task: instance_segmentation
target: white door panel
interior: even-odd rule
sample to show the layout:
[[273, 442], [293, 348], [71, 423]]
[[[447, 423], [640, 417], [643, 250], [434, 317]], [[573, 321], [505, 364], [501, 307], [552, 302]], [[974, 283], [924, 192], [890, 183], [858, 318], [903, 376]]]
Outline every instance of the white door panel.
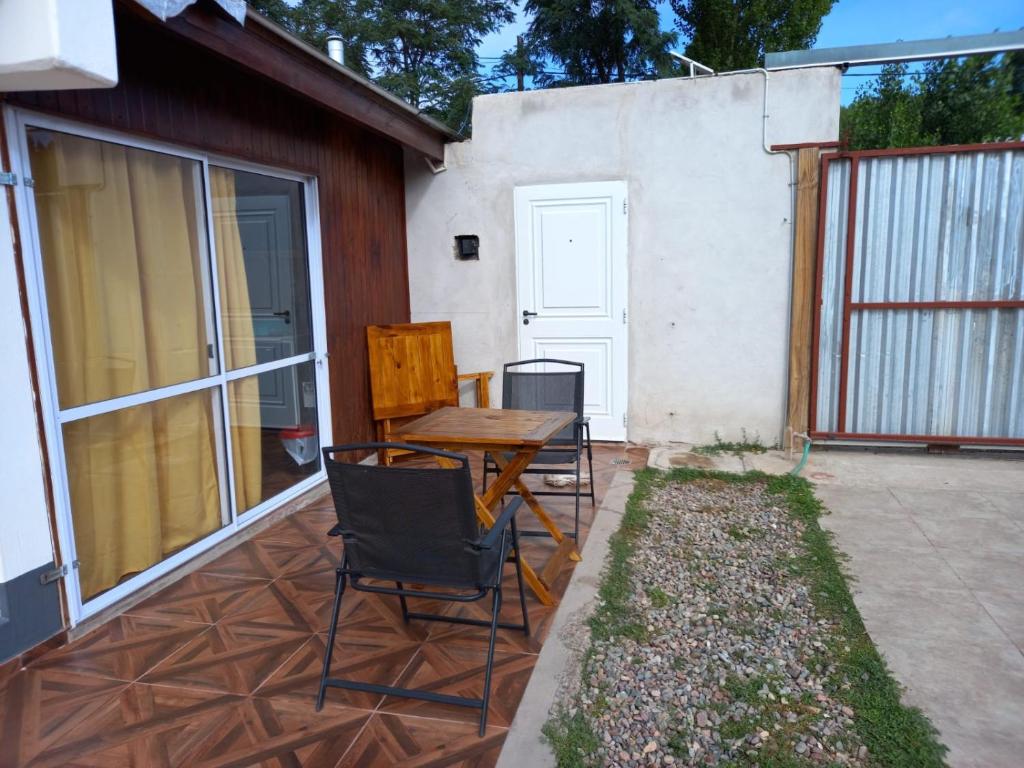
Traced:
[[538, 338], [534, 336], [533, 349], [527, 356], [531, 358], [545, 358], [566, 360], [583, 363], [585, 372], [584, 393], [585, 413], [593, 418], [614, 416], [613, 411], [609, 371], [612, 346], [612, 339], [586, 339]]
[[594, 439], [622, 440], [626, 437], [625, 419], [627, 399], [627, 355], [626, 186], [623, 181], [522, 187], [515, 189], [519, 345], [521, 358], [557, 358], [585, 364], [585, 406]]

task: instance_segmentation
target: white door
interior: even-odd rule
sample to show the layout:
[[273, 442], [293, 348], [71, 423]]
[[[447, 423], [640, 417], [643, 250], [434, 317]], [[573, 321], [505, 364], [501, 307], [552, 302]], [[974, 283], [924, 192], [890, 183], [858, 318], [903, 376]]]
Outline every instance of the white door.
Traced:
[[520, 359], [553, 358], [581, 362], [585, 365], [585, 412], [591, 419], [592, 438], [603, 440], [624, 440], [626, 436], [627, 379], [627, 238], [626, 183], [622, 181], [544, 185], [515, 188], [515, 199], [519, 343]]

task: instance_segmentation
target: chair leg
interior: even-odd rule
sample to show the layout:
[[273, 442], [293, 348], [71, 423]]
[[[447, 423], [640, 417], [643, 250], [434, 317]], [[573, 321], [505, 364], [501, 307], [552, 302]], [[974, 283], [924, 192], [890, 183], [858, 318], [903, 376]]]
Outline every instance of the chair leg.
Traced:
[[[399, 595], [400, 602], [403, 616], [404, 623], [409, 624], [409, 613], [405, 595]], [[395, 582], [397, 589], [401, 590], [403, 589], [402, 582], [397, 581]]]
[[530, 626], [525, 594], [524, 583], [522, 572], [518, 532], [514, 516], [511, 522], [514, 558], [514, 562], [518, 586], [519, 596], [523, 620], [523, 630], [525, 635], [529, 638], [530, 632]]
[[341, 602], [345, 587], [345, 577], [339, 570], [336, 575], [336, 586], [331, 621], [320, 684], [316, 702], [316, 711], [321, 711], [324, 701], [326, 686], [326, 681], [329, 676], [330, 667], [337, 631], [337, 625]]
[[499, 578], [498, 586], [494, 590], [488, 652], [485, 670], [484, 692], [482, 700], [482, 708], [479, 729], [479, 736], [483, 737], [485, 733], [488, 711], [492, 673], [498, 619], [501, 606], [501, 583]]
[[[582, 431], [577, 426], [576, 433], [575, 489], [575, 513], [573, 538], [577, 543], [578, 547], [579, 537], [580, 501], [581, 491], [580, 484], [582, 457]], [[590, 480], [592, 487], [593, 483], [593, 476]]]
[[586, 433], [585, 437], [588, 463], [588, 469], [590, 477], [590, 491], [589, 495], [592, 503], [592, 507], [596, 507], [595, 484], [596, 486], [593, 470], [592, 447], [589, 422], [584, 425]]

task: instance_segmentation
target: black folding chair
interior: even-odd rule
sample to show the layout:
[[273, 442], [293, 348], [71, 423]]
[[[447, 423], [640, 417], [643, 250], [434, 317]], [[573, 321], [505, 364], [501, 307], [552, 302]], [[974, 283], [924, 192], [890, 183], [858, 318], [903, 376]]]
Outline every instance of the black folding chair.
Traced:
[[[316, 705], [320, 712], [328, 686], [481, 709], [479, 735], [484, 736], [490, 690], [497, 627], [530, 633], [515, 518], [521, 499], [506, 507], [490, 530], [482, 532], [476, 516], [469, 461], [466, 456], [421, 446], [395, 443], [370, 443], [323, 447], [324, 461], [339, 523], [328, 534], [341, 537], [344, 543], [342, 564], [336, 571], [336, 587], [329, 635]], [[337, 631], [340, 604], [347, 585], [356, 590], [398, 596], [404, 620], [440, 621], [489, 627], [490, 631], [482, 698], [476, 699], [329, 677], [330, 665]], [[385, 467], [340, 462], [331, 457], [336, 453], [377, 450], [384, 448], [405, 450], [459, 462], [456, 468]], [[413, 612], [407, 607], [409, 597], [466, 603], [484, 598], [490, 592], [492, 596], [491, 617], [489, 621]], [[498, 622], [502, 601], [502, 568], [510, 558], [515, 565], [523, 624]], [[404, 583], [428, 585], [435, 590], [406, 589]], [[395, 582], [395, 587], [365, 581]]]
[[[588, 417], [584, 416], [584, 367], [583, 363], [554, 359], [531, 359], [505, 364], [503, 369], [502, 408], [542, 411], [573, 411], [578, 417], [540, 450], [523, 474], [550, 474], [552, 465], [574, 465], [575, 487], [573, 491], [532, 491], [534, 496], [575, 496], [575, 520], [573, 532], [562, 532], [578, 541], [579, 534], [580, 496], [589, 496], [592, 506], [596, 506], [592, 462], [592, 450]], [[487, 489], [488, 476], [500, 474], [500, 470], [491, 454], [485, 452], [483, 470], [483, 491]], [[582, 453], [585, 446], [590, 476], [589, 491], [581, 493], [580, 476]], [[520, 370], [524, 367], [541, 364], [558, 365], [562, 370]], [[523, 530], [521, 536], [549, 536], [547, 531]], [[509, 461], [513, 454], [504, 454]], [[507, 494], [514, 495], [516, 491], [510, 490]]]

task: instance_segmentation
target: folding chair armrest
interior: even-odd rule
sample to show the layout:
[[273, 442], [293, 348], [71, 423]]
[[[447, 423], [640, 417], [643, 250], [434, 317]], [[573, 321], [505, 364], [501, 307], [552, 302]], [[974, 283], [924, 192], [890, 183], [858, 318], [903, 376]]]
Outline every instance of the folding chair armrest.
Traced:
[[516, 496], [508, 503], [503, 511], [489, 530], [475, 545], [481, 549], [490, 549], [497, 545], [500, 537], [504, 531], [511, 523], [515, 514], [523, 502], [523, 498]]

